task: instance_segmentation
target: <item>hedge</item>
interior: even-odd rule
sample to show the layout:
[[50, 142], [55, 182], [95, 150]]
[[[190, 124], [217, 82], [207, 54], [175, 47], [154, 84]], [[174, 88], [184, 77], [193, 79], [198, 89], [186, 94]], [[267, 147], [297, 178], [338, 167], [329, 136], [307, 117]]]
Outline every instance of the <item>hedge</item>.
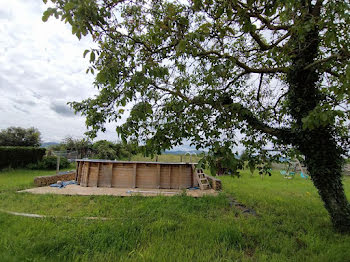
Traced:
[[8, 146], [4, 147], [0, 146], [0, 169], [11, 167], [11, 168], [24, 167], [29, 164], [32, 163], [37, 163], [42, 159], [45, 154], [46, 149], [44, 148], [32, 147], [12, 147]]

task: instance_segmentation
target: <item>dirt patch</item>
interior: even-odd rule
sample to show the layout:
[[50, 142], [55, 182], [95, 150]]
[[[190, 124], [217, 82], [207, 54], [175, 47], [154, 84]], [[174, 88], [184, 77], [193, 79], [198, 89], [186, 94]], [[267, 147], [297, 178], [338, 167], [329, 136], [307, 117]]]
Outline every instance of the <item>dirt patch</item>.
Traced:
[[40, 187], [23, 190], [17, 192], [26, 192], [36, 194], [49, 194], [72, 195], [101, 195], [124, 196], [133, 196], [137, 195], [144, 196], [159, 196], [157, 195], [169, 196], [180, 195], [186, 193], [187, 196], [198, 197], [202, 197], [205, 195], [211, 195], [215, 196], [218, 195], [218, 192], [212, 189], [208, 190], [188, 190], [164, 189], [153, 189], [131, 188], [114, 188], [92, 187], [82, 187], [78, 185], [68, 185], [64, 188], [47, 187]]
[[243, 204], [235, 200], [232, 196], [228, 196], [229, 204], [231, 208], [234, 207], [239, 210], [244, 214], [250, 215], [257, 216], [257, 215], [256, 211], [250, 208], [249, 208]]

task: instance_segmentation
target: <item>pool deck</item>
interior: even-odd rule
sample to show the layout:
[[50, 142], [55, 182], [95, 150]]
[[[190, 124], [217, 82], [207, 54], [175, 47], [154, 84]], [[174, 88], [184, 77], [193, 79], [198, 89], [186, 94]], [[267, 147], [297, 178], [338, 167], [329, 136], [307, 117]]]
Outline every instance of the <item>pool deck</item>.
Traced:
[[[168, 196], [180, 195], [185, 191], [177, 189], [156, 189], [128, 188], [118, 188], [96, 187], [82, 187], [79, 185], [68, 185], [64, 188], [51, 187], [47, 186], [43, 187], [39, 187], [18, 191], [19, 192], [38, 194], [48, 194], [71, 195], [81, 195], [85, 196], [90, 195], [101, 195], [120, 196], [124, 197], [135, 196], [159, 196], [157, 195]], [[218, 192], [212, 189], [206, 190], [195, 189], [193, 190], [186, 189], [186, 195], [193, 197], [202, 197], [208, 195], [217, 196]]]

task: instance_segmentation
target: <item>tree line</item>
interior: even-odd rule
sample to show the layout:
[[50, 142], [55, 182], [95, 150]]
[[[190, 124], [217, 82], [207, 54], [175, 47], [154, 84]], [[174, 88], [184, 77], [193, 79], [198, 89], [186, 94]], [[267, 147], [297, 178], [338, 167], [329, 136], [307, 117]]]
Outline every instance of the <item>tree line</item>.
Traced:
[[[134, 155], [140, 152], [140, 147], [134, 142], [115, 142], [104, 140], [100, 140], [93, 142], [89, 139], [85, 138], [74, 138], [71, 136], [66, 136], [60, 144], [49, 146], [47, 152], [50, 155], [55, 154], [55, 151], [64, 151], [65, 155], [70, 152], [76, 152], [73, 158], [87, 158], [85, 157], [93, 158], [114, 160], [117, 159], [130, 159], [132, 155]], [[0, 131], [0, 146], [25, 147], [40, 147], [42, 143], [41, 135], [40, 131], [36, 128], [9, 127]]]

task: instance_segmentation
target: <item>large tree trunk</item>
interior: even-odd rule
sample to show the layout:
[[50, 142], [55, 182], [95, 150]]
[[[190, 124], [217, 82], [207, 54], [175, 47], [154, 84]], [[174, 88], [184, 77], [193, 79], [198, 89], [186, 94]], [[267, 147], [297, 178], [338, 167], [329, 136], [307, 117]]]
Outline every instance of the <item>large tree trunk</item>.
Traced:
[[[306, 67], [314, 62], [318, 55], [318, 49], [319, 43], [318, 30], [317, 25], [314, 29], [306, 33], [305, 38], [300, 38], [296, 36], [292, 40], [294, 52], [293, 63], [287, 77], [287, 81], [289, 85], [288, 100], [290, 113], [294, 120], [293, 127], [293, 131], [294, 135], [291, 139], [293, 140], [292, 144], [298, 148], [305, 156], [305, 160], [313, 182], [319, 193], [330, 216], [335, 229], [341, 232], [350, 232], [350, 206], [345, 195], [342, 182], [342, 150], [336, 141], [336, 129], [331, 124], [325, 127], [321, 126], [312, 130], [305, 129], [303, 125], [303, 120], [316, 106], [320, 105], [324, 98], [318, 87], [320, 80], [319, 73], [315, 70], [317, 69]], [[311, 16], [305, 16], [306, 22]]]
[[301, 149], [306, 158], [306, 164], [310, 173], [313, 182], [318, 191], [320, 196], [324, 203], [325, 207], [329, 213], [332, 222], [335, 229], [340, 232], [346, 233], [350, 233], [350, 205], [345, 195], [342, 182], [342, 164], [341, 149], [335, 142], [329, 129], [325, 128], [308, 132], [302, 136], [304, 143], [298, 147]]
[[312, 179], [314, 184], [318, 191], [324, 203], [325, 207], [331, 216], [331, 220], [336, 231], [343, 233], [350, 233], [350, 206], [348, 202], [344, 193], [342, 182], [339, 174], [334, 174], [334, 172], [328, 170], [324, 171], [319, 168], [319, 171], [314, 171], [318, 173], [311, 174]]

